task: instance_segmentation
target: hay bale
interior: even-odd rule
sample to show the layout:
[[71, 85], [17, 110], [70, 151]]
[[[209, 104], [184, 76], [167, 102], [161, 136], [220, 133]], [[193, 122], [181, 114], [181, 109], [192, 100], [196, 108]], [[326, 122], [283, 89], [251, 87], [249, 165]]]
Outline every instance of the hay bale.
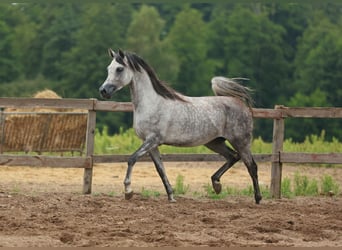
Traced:
[[[6, 112], [62, 112], [65, 110], [61, 109], [42, 108], [7, 108], [3, 110]], [[51, 90], [47, 89], [44, 89], [46, 90], [36, 92], [33, 96], [33, 98], [41, 98], [58, 99], [62, 99], [58, 94]]]
[[[3, 112], [45, 112], [49, 113], [58, 112], [68, 112], [83, 113], [87, 113], [87, 110], [81, 109], [75, 109], [55, 108], [7, 108], [3, 110], [5, 111]], [[33, 96], [33, 98], [38, 98], [57, 99], [62, 99], [62, 97], [60, 96], [55, 92], [51, 90], [47, 89], [44, 90], [36, 92]]]
[[[53, 91], [48, 89], [45, 89], [45, 90], [37, 92], [33, 97], [36, 98], [45, 98], [58, 99], [62, 99], [62, 97], [61, 97]], [[40, 109], [36, 108], [38, 109], [34, 109], [34, 112], [66, 112], [83, 113], [87, 113], [87, 110], [81, 109], [44, 109]]]
[[[33, 97], [34, 98], [38, 98], [55, 99], [63, 99], [58, 94], [51, 90], [47, 89], [44, 89], [46, 90], [36, 92]], [[55, 112], [65, 112], [65, 109], [53, 108], [33, 108], [32, 112], [48, 112], [46, 113]]]
[[46, 90], [36, 92], [33, 97], [34, 98], [42, 98], [57, 99], [61, 99], [63, 98], [58, 95], [58, 94], [51, 90], [47, 89], [44, 89]]
[[[20, 151], [29, 152], [56, 152], [77, 151], [82, 152], [85, 146], [87, 122], [87, 110], [82, 109], [44, 108], [13, 108], [9, 108], [4, 110], [5, 119], [2, 123], [3, 129], [0, 130], [0, 135], [3, 152], [16, 152]], [[43, 98], [60, 99], [62, 98], [53, 91], [47, 89], [34, 94], [33, 98]], [[33, 112], [36, 114], [15, 114], [20, 112]], [[64, 112], [71, 112], [76, 114], [67, 114]]]

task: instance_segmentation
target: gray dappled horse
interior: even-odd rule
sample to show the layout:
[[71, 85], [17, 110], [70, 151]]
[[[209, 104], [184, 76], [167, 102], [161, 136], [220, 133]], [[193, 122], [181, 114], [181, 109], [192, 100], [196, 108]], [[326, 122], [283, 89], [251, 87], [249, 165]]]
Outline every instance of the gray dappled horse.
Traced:
[[[120, 51], [116, 53], [109, 48], [109, 54], [113, 59], [108, 68], [108, 76], [99, 90], [102, 97], [107, 99], [111, 98], [112, 94], [127, 85], [130, 89], [134, 110], [134, 128], [138, 137], [144, 141], [141, 147], [129, 157], [126, 176], [124, 181], [125, 189], [125, 198], [130, 199], [134, 193], [131, 187], [131, 179], [132, 169], [138, 158], [148, 153], [152, 159], [165, 187], [169, 201], [174, 202], [173, 191], [165, 172], [158, 147], [163, 144], [177, 146], [194, 146], [203, 145], [226, 158], [226, 163], [213, 174], [211, 178], [213, 187], [216, 193], [221, 193], [220, 177], [235, 163], [241, 159], [246, 166], [253, 182], [255, 201], [258, 205], [262, 198], [259, 189], [257, 167], [250, 150], [252, 136], [253, 124], [251, 105], [252, 101], [248, 93], [249, 89], [240, 85], [232, 79], [221, 77], [213, 77], [212, 82], [212, 88], [216, 96], [196, 97], [185, 96], [172, 89], [160, 80], [154, 71], [144, 60], [134, 53]], [[226, 139], [232, 145], [233, 149], [226, 145]]]

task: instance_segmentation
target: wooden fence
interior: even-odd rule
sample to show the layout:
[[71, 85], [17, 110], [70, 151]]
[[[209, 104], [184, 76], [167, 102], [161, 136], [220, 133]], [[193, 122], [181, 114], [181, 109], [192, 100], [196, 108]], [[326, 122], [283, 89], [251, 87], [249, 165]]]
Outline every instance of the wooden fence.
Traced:
[[[15, 166], [43, 166], [69, 168], [84, 168], [83, 194], [91, 194], [93, 169], [94, 164], [99, 163], [122, 162], [127, 161], [129, 155], [94, 155], [94, 140], [96, 124], [96, 111], [124, 112], [132, 112], [132, 104], [125, 102], [99, 101], [95, 99], [51, 99], [29, 98], [0, 98], [0, 108], [14, 107], [15, 108], [61, 108], [82, 109], [88, 111], [85, 154], [84, 156], [64, 157], [59, 156], [29, 155], [18, 155], [0, 154], [0, 165]], [[272, 166], [271, 171], [271, 180], [270, 189], [272, 197], [277, 198], [281, 198], [281, 189], [282, 167], [282, 163], [319, 163], [342, 164], [342, 154], [340, 153], [292, 153], [283, 152], [284, 128], [284, 121], [287, 117], [316, 118], [342, 118], [342, 108], [291, 108], [277, 105], [274, 109], [253, 109], [253, 118], [274, 119], [273, 131], [272, 154], [256, 154], [254, 159], [258, 162], [271, 162]], [[164, 161], [224, 161], [224, 158], [219, 155], [213, 154], [163, 154], [162, 156]], [[146, 156], [139, 159], [143, 161], [151, 160]]]

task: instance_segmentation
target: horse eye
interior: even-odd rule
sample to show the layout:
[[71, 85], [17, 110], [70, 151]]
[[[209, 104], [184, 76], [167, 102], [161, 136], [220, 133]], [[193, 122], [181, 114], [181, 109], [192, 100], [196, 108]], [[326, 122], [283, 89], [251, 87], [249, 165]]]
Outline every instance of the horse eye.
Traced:
[[119, 73], [123, 72], [124, 68], [122, 67], [118, 67], [116, 70], [117, 73]]

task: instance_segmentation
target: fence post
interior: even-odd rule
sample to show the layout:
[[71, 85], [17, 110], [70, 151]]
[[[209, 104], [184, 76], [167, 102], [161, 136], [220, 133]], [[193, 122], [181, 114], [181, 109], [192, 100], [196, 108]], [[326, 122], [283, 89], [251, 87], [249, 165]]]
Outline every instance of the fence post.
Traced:
[[[94, 142], [96, 123], [96, 111], [92, 110], [89, 110], [88, 113], [87, 129], [86, 140], [86, 157], [92, 157], [94, 153]], [[93, 162], [92, 160], [91, 167], [92, 168], [85, 168], [84, 171], [83, 194], [90, 194], [92, 190], [92, 184], [93, 166]]]
[[[280, 160], [280, 153], [283, 149], [284, 131], [284, 118], [282, 117], [278, 119], [274, 119], [273, 131], [272, 152], [272, 157], [271, 180], [270, 191], [272, 199], [273, 198], [281, 198], [281, 191], [282, 169], [282, 163]], [[276, 105], [274, 109], [280, 109], [284, 106], [280, 105]]]
[[2, 108], [0, 110], [0, 154], [4, 153], [3, 152], [4, 140], [4, 135], [5, 119], [6, 119], [4, 113], [2, 112], [4, 112]]

